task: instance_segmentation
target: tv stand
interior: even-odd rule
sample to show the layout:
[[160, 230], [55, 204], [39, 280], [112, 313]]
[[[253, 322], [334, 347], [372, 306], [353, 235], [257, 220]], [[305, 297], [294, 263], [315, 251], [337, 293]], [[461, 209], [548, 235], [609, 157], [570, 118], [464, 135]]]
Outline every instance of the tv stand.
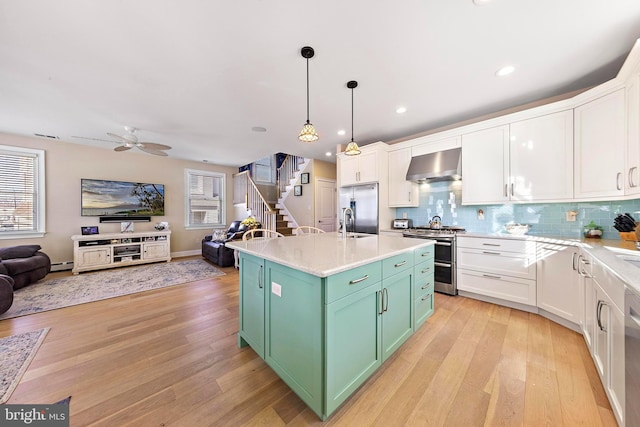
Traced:
[[170, 231], [151, 231], [147, 232], [115, 233], [90, 235], [75, 235], [71, 237], [74, 242], [74, 265], [72, 271], [74, 275], [81, 272], [162, 261], [170, 262]]

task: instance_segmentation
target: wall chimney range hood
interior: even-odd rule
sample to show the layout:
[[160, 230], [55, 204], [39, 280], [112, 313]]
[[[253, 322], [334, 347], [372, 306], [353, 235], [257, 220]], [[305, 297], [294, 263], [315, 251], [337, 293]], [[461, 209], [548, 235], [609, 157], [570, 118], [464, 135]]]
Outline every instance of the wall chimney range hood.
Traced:
[[425, 182], [460, 180], [462, 176], [461, 171], [461, 148], [447, 150], [418, 156], [412, 158], [407, 173], [406, 178], [408, 181]]

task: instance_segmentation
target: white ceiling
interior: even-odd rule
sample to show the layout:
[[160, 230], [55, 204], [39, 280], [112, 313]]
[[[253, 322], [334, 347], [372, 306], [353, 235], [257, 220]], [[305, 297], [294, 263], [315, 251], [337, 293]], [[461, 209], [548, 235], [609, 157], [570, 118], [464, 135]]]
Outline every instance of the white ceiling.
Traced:
[[[359, 145], [397, 139], [463, 120], [604, 82], [615, 76], [640, 32], [640, 2], [636, 0], [495, 0], [481, 7], [468, 0], [282, 0], [278, 1], [126, 0], [0, 0], [0, 132], [27, 135], [37, 133], [58, 136], [62, 141], [114, 149], [115, 143], [80, 139], [75, 136], [108, 140], [106, 133], [124, 134], [124, 126], [138, 127], [140, 140], [172, 145], [169, 156], [237, 167], [278, 151], [331, 161], [324, 153], [335, 153], [336, 145], [349, 142], [351, 131], [351, 93], [345, 82], [356, 79], [360, 84], [354, 91], [354, 136]], [[299, 50], [308, 44], [317, 54], [310, 61], [310, 118], [321, 140], [307, 145], [296, 138], [306, 119], [306, 62]], [[493, 74], [506, 63], [516, 65], [516, 72], [501, 79]], [[407, 108], [405, 115], [394, 112], [399, 105]], [[254, 126], [265, 127], [267, 132], [252, 132]]]

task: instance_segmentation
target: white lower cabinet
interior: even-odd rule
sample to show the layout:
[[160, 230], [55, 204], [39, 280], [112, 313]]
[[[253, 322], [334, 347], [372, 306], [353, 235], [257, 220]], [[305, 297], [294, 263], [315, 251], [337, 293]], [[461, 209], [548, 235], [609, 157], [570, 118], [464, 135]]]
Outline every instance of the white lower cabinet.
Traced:
[[574, 246], [566, 246], [553, 243], [537, 243], [537, 304], [539, 308], [570, 322], [574, 324], [576, 330], [581, 326], [582, 308], [579, 297], [580, 293], [580, 276], [576, 274], [579, 250]]
[[594, 264], [592, 269], [593, 281], [592, 297], [590, 301], [594, 320], [592, 336], [593, 340], [591, 352], [603, 385], [619, 425], [624, 425], [625, 395], [625, 346], [624, 299], [624, 284], [609, 270], [599, 262]]
[[483, 239], [467, 237], [457, 238], [458, 290], [531, 306], [536, 306], [536, 262], [535, 243], [524, 240], [494, 239]]

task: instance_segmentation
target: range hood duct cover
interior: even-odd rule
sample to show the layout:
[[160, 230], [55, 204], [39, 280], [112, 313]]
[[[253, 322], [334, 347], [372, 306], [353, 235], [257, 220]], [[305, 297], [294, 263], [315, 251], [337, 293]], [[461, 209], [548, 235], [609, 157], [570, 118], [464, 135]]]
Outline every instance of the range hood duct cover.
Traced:
[[418, 156], [412, 158], [405, 178], [409, 181], [426, 182], [461, 180], [461, 148], [447, 150]]

